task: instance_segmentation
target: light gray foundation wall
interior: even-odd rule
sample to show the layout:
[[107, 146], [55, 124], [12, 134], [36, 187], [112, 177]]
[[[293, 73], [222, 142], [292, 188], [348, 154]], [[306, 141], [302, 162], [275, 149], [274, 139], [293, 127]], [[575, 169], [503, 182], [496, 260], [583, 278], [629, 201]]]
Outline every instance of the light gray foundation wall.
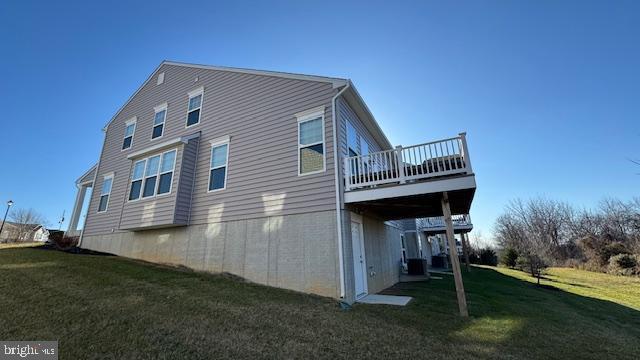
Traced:
[[363, 219], [365, 250], [368, 280], [368, 293], [376, 293], [397, 283], [399, 280], [401, 257], [401, 241], [400, 236], [403, 232], [399, 229], [389, 225], [378, 219], [366, 216]]
[[123, 232], [104, 235], [89, 235], [83, 238], [82, 248], [158, 263], [181, 265], [197, 270], [217, 273], [226, 272], [243, 277], [252, 282], [336, 298], [340, 297], [339, 272], [337, 250], [336, 215], [333, 210], [313, 213], [270, 217], [133, 232]]

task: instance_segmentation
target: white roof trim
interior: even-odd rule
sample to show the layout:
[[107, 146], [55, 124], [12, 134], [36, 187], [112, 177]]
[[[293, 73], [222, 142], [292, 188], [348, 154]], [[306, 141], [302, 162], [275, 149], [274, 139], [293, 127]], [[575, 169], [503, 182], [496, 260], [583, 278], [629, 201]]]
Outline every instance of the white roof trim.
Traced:
[[[81, 176], [76, 180], [76, 184], [84, 184], [89, 182], [90, 181], [84, 182], [80, 182], [80, 180], [88, 175], [92, 172], [96, 170], [97, 166], [97, 164], [95, 164]], [[91, 182], [93, 182], [92, 180]]]
[[309, 75], [293, 73], [273, 71], [239, 68], [220, 66], [216, 66], [196, 64], [186, 63], [171, 61], [164, 61], [163, 64], [171, 65], [195, 68], [213, 70], [259, 75], [279, 77], [292, 79], [313, 81], [331, 83], [336, 88], [345, 85], [347, 81], [346, 79], [313, 75]]
[[154, 76], [163, 65], [169, 65], [204, 69], [224, 71], [250, 74], [285, 78], [330, 83], [332, 84], [333, 88], [337, 88], [346, 85], [348, 81], [347, 79], [328, 77], [280, 72], [249, 69], [215, 66], [184, 63], [164, 60], [153, 71], [143, 83], [127, 100], [117, 111], [102, 130], [106, 132], [107, 127], [116, 119], [121, 112], [128, 104], [141, 90], [146, 84], [154, 78]]
[[127, 156], [128, 159], [132, 159], [170, 147], [181, 144], [185, 144], [189, 142], [189, 140], [196, 138], [200, 136], [199, 131], [197, 133], [176, 138], [160, 143], [154, 145], [138, 151], [132, 153]]
[[[352, 82], [351, 85], [347, 90], [347, 92], [351, 92], [355, 99], [362, 107], [367, 117], [366, 119], [360, 119], [372, 131], [375, 138], [377, 134], [377, 140], [383, 143], [382, 146], [388, 146], [387, 150], [393, 148], [391, 143], [386, 136], [386, 135], [379, 125], [377, 121], [368, 107], [366, 103], [360, 95], [355, 87]], [[348, 99], [344, 98], [346, 99], [348, 103]], [[354, 108], [353, 110], [357, 112]]]

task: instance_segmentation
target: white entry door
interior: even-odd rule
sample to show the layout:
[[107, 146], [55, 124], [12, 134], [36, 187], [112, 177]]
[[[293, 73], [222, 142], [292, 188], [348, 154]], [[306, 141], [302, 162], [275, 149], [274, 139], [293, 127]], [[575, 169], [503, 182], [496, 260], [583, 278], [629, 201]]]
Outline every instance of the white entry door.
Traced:
[[366, 269], [366, 264], [364, 248], [364, 241], [361, 221], [351, 221], [351, 229], [354, 265], [355, 295], [356, 299], [359, 299], [367, 294]]

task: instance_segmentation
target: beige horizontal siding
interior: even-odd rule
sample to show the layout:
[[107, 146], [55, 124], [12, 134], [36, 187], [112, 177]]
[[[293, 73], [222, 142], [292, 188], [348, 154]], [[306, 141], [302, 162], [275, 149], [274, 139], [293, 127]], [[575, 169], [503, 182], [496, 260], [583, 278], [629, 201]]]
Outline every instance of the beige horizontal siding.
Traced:
[[[141, 220], [145, 202], [155, 201], [153, 221], [162, 222], [166, 216], [175, 216], [175, 222], [188, 220], [192, 224], [279, 215], [290, 215], [335, 209], [333, 168], [331, 99], [337, 91], [331, 84], [312, 81], [185, 67], [165, 64], [157, 71], [166, 73], [164, 84], [156, 85], [155, 75], [122, 110], [114, 121], [108, 126], [98, 171], [98, 180], [91, 201], [84, 234], [103, 234], [118, 231], [120, 224], [127, 226]], [[181, 165], [177, 163], [171, 197], [165, 199], [143, 200], [136, 206], [128, 204], [123, 208], [128, 191], [131, 161], [126, 158], [128, 154], [180, 136], [191, 134], [201, 131], [199, 148], [193, 162], [184, 166], [196, 168], [192, 201], [178, 182], [178, 169]], [[326, 172], [298, 177], [298, 135], [296, 113], [317, 107], [325, 105], [325, 140]], [[228, 161], [226, 190], [209, 193], [208, 189], [211, 140], [227, 135], [231, 137]], [[185, 129], [189, 92], [202, 86], [204, 90], [200, 124]], [[106, 213], [96, 214], [102, 175], [111, 171], [115, 173], [109, 209]], [[166, 102], [168, 104], [163, 137], [151, 141], [154, 107]], [[121, 152], [125, 122], [134, 116], [138, 117], [132, 148]]]

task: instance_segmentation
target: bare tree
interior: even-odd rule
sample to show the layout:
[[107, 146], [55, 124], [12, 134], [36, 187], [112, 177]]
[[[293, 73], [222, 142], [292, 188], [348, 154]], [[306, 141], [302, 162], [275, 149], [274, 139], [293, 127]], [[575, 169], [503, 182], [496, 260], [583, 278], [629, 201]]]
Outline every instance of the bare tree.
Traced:
[[18, 209], [13, 210], [10, 216], [10, 220], [14, 223], [10, 231], [10, 238], [15, 241], [22, 241], [26, 240], [30, 233], [34, 231], [37, 225], [45, 225], [46, 221], [43, 215], [31, 208], [27, 209], [18, 208]]

